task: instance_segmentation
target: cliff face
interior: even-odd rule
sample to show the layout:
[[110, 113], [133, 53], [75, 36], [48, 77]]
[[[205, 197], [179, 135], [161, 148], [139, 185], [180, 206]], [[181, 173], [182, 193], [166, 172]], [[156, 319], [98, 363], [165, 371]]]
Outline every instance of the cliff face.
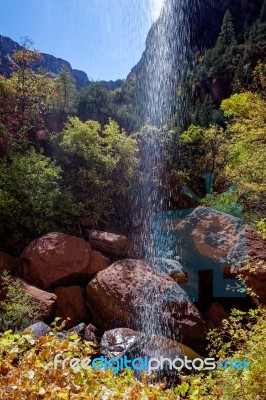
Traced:
[[160, 16], [150, 29], [147, 37], [145, 50], [139, 63], [130, 72], [136, 74], [136, 94], [138, 106], [143, 119], [155, 124], [160, 124], [166, 122], [172, 110], [172, 106], [177, 103], [177, 84], [186, 72], [186, 61], [192, 60], [194, 52], [200, 49], [212, 47], [217, 39], [225, 12], [228, 8], [233, 15], [236, 31], [239, 32], [245, 23], [251, 23], [259, 17], [263, 0], [166, 0]]
[[41, 53], [43, 60], [35, 66], [36, 70], [37, 68], [41, 67], [48, 71], [51, 75], [55, 76], [59, 75], [62, 68], [66, 67], [70, 72], [73, 77], [76, 81], [76, 84], [78, 89], [83, 87], [89, 83], [88, 75], [84, 72], [79, 70], [73, 69], [72, 68], [70, 63], [60, 58], [57, 58], [51, 55], [43, 53]]
[[[57, 58], [49, 54], [41, 53], [43, 60], [35, 64], [34, 70], [41, 67], [45, 69], [50, 75], [55, 77], [59, 75], [61, 70], [65, 67], [69, 70], [74, 79], [75, 79], [77, 88], [79, 89], [90, 83], [86, 73], [80, 70], [72, 69], [70, 63], [60, 58]], [[11, 39], [0, 35], [0, 56], [1, 60], [0, 69], [0, 74], [7, 76], [9, 76], [14, 64], [12, 59], [12, 55], [14, 50], [18, 50], [22, 48], [20, 45]]]

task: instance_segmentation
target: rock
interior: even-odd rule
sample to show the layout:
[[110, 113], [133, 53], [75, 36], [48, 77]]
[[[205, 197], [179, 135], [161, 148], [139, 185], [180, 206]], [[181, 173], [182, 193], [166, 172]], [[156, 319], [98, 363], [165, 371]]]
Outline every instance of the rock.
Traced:
[[109, 259], [101, 254], [100, 252], [96, 251], [92, 251], [91, 254], [90, 262], [89, 267], [89, 271], [91, 275], [95, 274], [107, 268], [111, 263]]
[[249, 225], [245, 224], [245, 236], [248, 259], [248, 268], [241, 268], [241, 266], [236, 265], [232, 265], [228, 267], [224, 271], [226, 278], [235, 278], [241, 274], [244, 278], [247, 286], [253, 290], [258, 297], [259, 302], [266, 305], [266, 241], [252, 228]]
[[188, 281], [187, 274], [184, 273], [182, 269], [182, 265], [177, 260], [164, 258], [160, 258], [156, 260], [157, 264], [157, 269], [159, 273], [168, 275], [177, 283], [185, 283]]
[[5, 268], [8, 272], [9, 271], [13, 268], [16, 263], [16, 259], [10, 255], [2, 251], [0, 251], [0, 276]]
[[90, 324], [86, 326], [84, 337], [85, 340], [92, 342], [97, 345], [98, 345], [98, 341], [96, 337], [97, 328], [94, 325]]
[[120, 358], [125, 355], [134, 357], [137, 353], [143, 346], [143, 345], [147, 340], [144, 335], [131, 329], [127, 328], [118, 328], [112, 330], [106, 331], [102, 337], [100, 343], [100, 351], [105, 357], [110, 358]]
[[66, 339], [69, 335], [70, 334], [76, 333], [83, 339], [91, 342], [98, 346], [98, 342], [95, 333], [97, 329], [91, 324], [87, 325], [87, 327], [84, 323], [80, 323], [80, 324], [66, 331], [64, 330], [58, 333], [57, 336], [60, 339]]
[[73, 327], [66, 332], [70, 333], [76, 333], [81, 336], [84, 336], [86, 328], [85, 322], [84, 324], [83, 322], [79, 324], [78, 325]]
[[[266, 305], [266, 250], [265, 241], [249, 226], [244, 224], [241, 219], [229, 214], [207, 207], [198, 207], [185, 218], [176, 220], [171, 219], [171, 223], [175, 229], [176, 240], [174, 244], [174, 253], [180, 255], [180, 259], [184, 272], [188, 274], [188, 284], [186, 290], [190, 297], [196, 301], [199, 280], [198, 274], [208, 270], [213, 270], [213, 297], [246, 297], [245, 293], [227, 290], [228, 285], [232, 287], [240, 284], [240, 281], [234, 281], [242, 275], [246, 278], [246, 285], [252, 289], [258, 296], [261, 303]], [[244, 268], [248, 262], [250, 268], [248, 271]], [[187, 289], [190, 284], [192, 289]], [[162, 223], [167, 224], [165, 220]]]
[[[195, 358], [202, 358], [191, 349], [176, 341], [161, 337], [154, 336], [150, 337], [146, 336], [142, 333], [126, 328], [117, 328], [104, 333], [100, 343], [100, 351], [106, 358], [117, 358], [119, 359], [125, 356], [129, 359], [140, 358], [144, 359], [145, 355], [149, 357], [149, 359], [154, 357], [158, 358], [162, 357], [167, 358], [173, 361], [176, 358], [184, 359], [185, 355], [191, 360]], [[178, 381], [177, 380], [177, 374], [175, 370], [170, 370], [169, 365], [165, 364], [162, 370], [157, 371], [157, 376], [154, 381], [161, 380], [166, 377], [168, 386]], [[140, 371], [134, 371], [137, 377], [141, 379], [141, 375]]]
[[30, 295], [32, 296], [34, 302], [36, 302], [41, 308], [41, 313], [39, 317], [39, 318], [44, 319], [51, 317], [52, 317], [55, 305], [56, 300], [57, 298], [55, 294], [47, 292], [36, 287], [31, 285], [28, 283], [22, 280], [20, 280], [21, 285], [24, 291]]
[[228, 319], [230, 315], [230, 312], [223, 307], [222, 305], [217, 302], [213, 302], [207, 309], [204, 314], [204, 319], [205, 317], [206, 324], [209, 329], [213, 329], [218, 328], [222, 326], [222, 322], [224, 319]]
[[[236, 261], [244, 263], [247, 258], [246, 244], [245, 237], [244, 225], [241, 219], [220, 211], [207, 207], [198, 207], [184, 219], [176, 225], [177, 237], [180, 241], [181, 246], [178, 250], [178, 243], [176, 243], [182, 265], [191, 257], [195, 263], [202, 263], [206, 269], [212, 268], [215, 264], [223, 267], [228, 265], [232, 265]], [[187, 249], [185, 249], [185, 244]]]
[[84, 288], [77, 286], [71, 286], [67, 287], [59, 287], [54, 290], [54, 292], [57, 297], [55, 316], [60, 317], [64, 320], [70, 317], [70, 321], [66, 323], [65, 327], [68, 328], [72, 327], [88, 319], [89, 315], [88, 310], [85, 304], [85, 295], [86, 293]]
[[173, 279], [166, 275], [161, 275], [155, 274], [149, 266], [140, 260], [132, 260], [126, 259], [115, 263], [103, 271], [99, 272], [96, 276], [88, 285], [86, 289], [87, 293], [87, 305], [91, 312], [94, 320], [98, 326], [104, 329], [110, 329], [116, 326], [122, 326], [143, 331], [147, 334], [159, 334], [163, 331], [168, 335], [189, 345], [195, 343], [199, 344], [204, 337], [205, 332], [203, 321], [198, 310], [189, 300], [185, 293]]
[[248, 252], [249, 264], [254, 266], [256, 265], [258, 266], [266, 263], [266, 240], [264, 239], [252, 228], [249, 225], [245, 224], [245, 234], [247, 250]]
[[27, 330], [29, 329], [32, 333], [35, 339], [37, 340], [39, 337], [47, 335], [48, 333], [52, 331], [51, 327], [43, 322], [36, 322], [27, 328]]
[[164, 230], [166, 235], [171, 229], [171, 240], [170, 244], [172, 253], [180, 255], [179, 261], [182, 265], [183, 271], [187, 276], [188, 280], [184, 288], [192, 302], [201, 301], [202, 292], [202, 288], [199, 284], [199, 276], [205, 271], [212, 270], [212, 277], [213, 297], [244, 297], [245, 293], [227, 290], [228, 285], [234, 287], [237, 282], [224, 279], [224, 268], [238, 263], [244, 265], [248, 258], [244, 225], [241, 219], [218, 210], [207, 207], [198, 207], [192, 212], [188, 212], [186, 217], [184, 212], [180, 212], [175, 221], [172, 215], [170, 220], [162, 216], [160, 224], [161, 242], [166, 244], [166, 249], [162, 249], [165, 254], [169, 249], [168, 244], [163, 235]]
[[94, 230], [89, 230], [89, 241], [91, 245], [94, 250], [102, 251], [109, 254], [117, 256], [124, 256], [129, 248], [129, 240], [125, 236], [113, 234], [113, 233], [106, 232]]
[[50, 288], [65, 284], [72, 284], [82, 277], [90, 275], [89, 268], [91, 253], [91, 248], [89, 244], [82, 239], [61, 233], [50, 233], [42, 237], [33, 241], [21, 254], [21, 258], [23, 262], [22, 269], [22, 277], [26, 280], [44, 289]]

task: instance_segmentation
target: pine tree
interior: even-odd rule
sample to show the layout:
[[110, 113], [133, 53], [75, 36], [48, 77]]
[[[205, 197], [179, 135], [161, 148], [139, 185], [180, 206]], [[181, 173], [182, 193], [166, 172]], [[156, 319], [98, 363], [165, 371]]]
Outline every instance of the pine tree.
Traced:
[[207, 62], [206, 62], [209, 74], [212, 76], [218, 75], [223, 73], [230, 68], [234, 68], [233, 63], [234, 58], [236, 54], [237, 48], [237, 41], [235, 35], [233, 20], [232, 16], [229, 10], [227, 10], [224, 16], [222, 25], [220, 33], [217, 40], [214, 49], [210, 50]]
[[75, 81], [71, 74], [70, 73], [67, 67], [64, 67], [61, 71], [56, 81], [56, 87], [58, 95], [58, 97], [56, 100], [56, 107], [58, 107], [61, 111], [68, 112], [72, 111], [76, 97], [77, 94], [76, 89]]
[[223, 54], [227, 51], [228, 47], [231, 47], [237, 44], [235, 36], [235, 32], [234, 27], [233, 20], [231, 12], [227, 10], [224, 16], [220, 34], [219, 35], [215, 46], [216, 50], [219, 54]]

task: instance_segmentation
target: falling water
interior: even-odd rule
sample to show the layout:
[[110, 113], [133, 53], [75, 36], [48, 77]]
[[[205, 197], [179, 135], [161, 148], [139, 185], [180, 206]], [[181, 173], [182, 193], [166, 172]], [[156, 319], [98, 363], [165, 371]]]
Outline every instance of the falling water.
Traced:
[[[182, 99], [178, 94], [178, 82], [182, 80], [189, 49], [189, 38], [190, 34], [188, 21], [189, 11], [193, 8], [190, 0], [165, 0], [158, 20], [153, 24], [146, 41], [147, 47], [137, 68], [137, 78], [136, 87], [137, 99], [142, 120], [154, 127], [146, 132], [144, 143], [140, 150], [141, 154], [142, 170], [145, 181], [136, 197], [137, 206], [140, 218], [143, 223], [143, 229], [141, 237], [143, 248], [143, 258], [157, 273], [157, 253], [154, 241], [153, 222], [154, 215], [168, 208], [169, 186], [167, 182], [167, 149], [169, 145], [167, 133], [162, 128], [173, 114], [173, 110], [181, 105]], [[156, 334], [160, 336], [169, 336], [168, 327], [170, 321], [160, 321], [162, 302], [162, 296], [154, 282], [150, 281], [145, 286], [143, 295], [147, 305], [141, 312], [139, 318], [139, 329], [143, 331], [149, 336]]]

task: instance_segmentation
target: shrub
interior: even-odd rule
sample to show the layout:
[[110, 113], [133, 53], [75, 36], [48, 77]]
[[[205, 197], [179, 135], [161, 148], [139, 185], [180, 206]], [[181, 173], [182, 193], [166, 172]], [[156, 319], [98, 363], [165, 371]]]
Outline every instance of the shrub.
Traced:
[[211, 331], [208, 337], [210, 342], [209, 346], [210, 354], [220, 360], [225, 361], [227, 358], [234, 361], [239, 360], [246, 360], [250, 362], [249, 369], [238, 370], [230, 367], [226, 369], [218, 368], [215, 371], [208, 374], [199, 374], [186, 379], [184, 383], [175, 391], [179, 394], [183, 387], [184, 397], [191, 400], [219, 399], [224, 400], [233, 400], [237, 399], [246, 400], [264, 400], [266, 396], [266, 373], [265, 369], [266, 357], [266, 327], [265, 322], [266, 312], [264, 308], [260, 308], [247, 312], [242, 312], [238, 310], [233, 310], [231, 316], [228, 320], [224, 320], [222, 328]]
[[10, 329], [16, 332], [24, 329], [28, 326], [37, 321], [39, 314], [41, 310], [40, 306], [33, 302], [32, 297], [24, 291], [20, 284], [19, 280], [13, 278], [4, 270], [2, 277], [1, 287], [6, 294], [4, 300], [0, 302], [0, 309], [1, 313], [0, 318], [0, 329], [3, 331]]
[[7, 159], [0, 160], [0, 241], [14, 246], [19, 243], [22, 246], [35, 237], [56, 229], [59, 225], [63, 229], [71, 223], [70, 215], [76, 212], [71, 197], [61, 185], [61, 170], [48, 158], [35, 152], [33, 149], [22, 155], [15, 155]]
[[137, 157], [137, 145], [136, 140], [132, 137], [127, 135], [125, 131], [119, 128], [118, 124], [114, 121], [110, 119], [108, 123], [103, 127], [96, 121], [89, 120], [84, 123], [76, 117], [71, 117], [67, 122], [60, 138], [59, 147], [62, 151], [59, 155], [59, 161], [64, 171], [64, 175], [65, 185], [70, 188], [76, 201], [80, 206], [81, 211], [86, 215], [89, 215], [92, 221], [97, 222], [102, 219], [108, 219], [110, 215], [118, 210], [117, 215], [121, 210], [120, 203], [126, 208], [126, 203], [128, 195], [128, 190], [138, 162]]
[[76, 357], [81, 359], [85, 357], [93, 358], [95, 352], [93, 343], [86, 341], [81, 341], [77, 334], [71, 334], [65, 339], [61, 340], [56, 337], [56, 330], [45, 337], [40, 337], [32, 348], [31, 346], [34, 342], [32, 336], [26, 333], [13, 335], [11, 331], [7, 331], [0, 339], [0, 399], [5, 400], [35, 400], [39, 399], [48, 400], [57, 400], [61, 399], [74, 400], [82, 399], [87, 400], [116, 399], [140, 400], [149, 399], [173, 400], [178, 398], [171, 390], [162, 391], [164, 385], [160, 384], [154, 385], [148, 385], [145, 381], [141, 382], [135, 378], [132, 371], [125, 370], [114, 377], [111, 370], [95, 370], [90, 366], [88, 370], [80, 368], [74, 373], [67, 362], [63, 370], [61, 364], [54, 370], [54, 359], [56, 355], [60, 355], [61, 360], [67, 357]]

